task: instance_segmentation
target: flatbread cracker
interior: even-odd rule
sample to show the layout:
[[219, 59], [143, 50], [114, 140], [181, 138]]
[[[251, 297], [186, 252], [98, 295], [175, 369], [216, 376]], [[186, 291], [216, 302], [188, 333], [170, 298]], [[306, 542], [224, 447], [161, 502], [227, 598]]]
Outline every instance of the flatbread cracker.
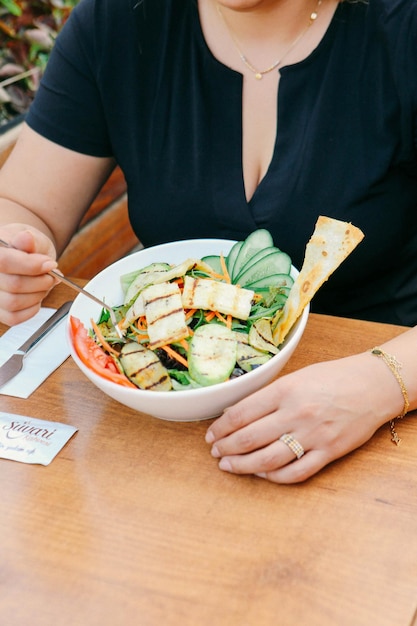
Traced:
[[286, 336], [306, 306], [320, 287], [363, 239], [364, 235], [361, 230], [350, 223], [323, 216], [319, 216], [313, 234], [306, 247], [305, 256], [302, 268], [292, 287], [288, 298], [273, 334], [274, 343], [278, 346], [283, 342]]

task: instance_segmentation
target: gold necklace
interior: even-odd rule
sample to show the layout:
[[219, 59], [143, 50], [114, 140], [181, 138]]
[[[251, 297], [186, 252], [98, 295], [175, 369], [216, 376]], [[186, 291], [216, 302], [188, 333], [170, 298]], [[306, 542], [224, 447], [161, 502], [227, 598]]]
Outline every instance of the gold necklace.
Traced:
[[240, 58], [245, 65], [255, 76], [256, 80], [261, 80], [265, 74], [267, 74], [280, 66], [282, 62], [287, 56], [293, 48], [297, 45], [307, 32], [311, 25], [315, 22], [318, 17], [318, 12], [319, 8], [322, 3], [322, 0], [318, 0], [317, 3], [316, 9], [310, 14], [308, 23], [306, 27], [291, 44], [281, 57], [264, 70], [260, 70], [254, 67], [252, 64], [242, 52], [239, 41], [230, 28], [221, 10], [220, 5], [216, 2], [217, 9], [220, 16], [238, 53]]

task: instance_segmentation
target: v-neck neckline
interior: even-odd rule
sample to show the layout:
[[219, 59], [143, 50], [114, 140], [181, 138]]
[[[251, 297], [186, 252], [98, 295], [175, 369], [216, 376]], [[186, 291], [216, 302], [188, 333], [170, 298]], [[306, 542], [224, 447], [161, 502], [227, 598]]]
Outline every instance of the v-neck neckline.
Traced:
[[[197, 0], [195, 4], [196, 14], [195, 26], [198, 39], [207, 59], [231, 82], [235, 83], [234, 89], [239, 88], [240, 103], [239, 114], [235, 114], [235, 122], [239, 127], [239, 158], [240, 162], [239, 191], [241, 208], [245, 207], [249, 217], [253, 218], [253, 213], [259, 197], [262, 197], [264, 189], [268, 187], [270, 179], [275, 172], [280, 152], [281, 137], [280, 126], [280, 114], [283, 86], [292, 74], [302, 70], [313, 62], [330, 44], [333, 39], [339, 15], [342, 11], [341, 3], [338, 4], [323, 36], [319, 43], [304, 59], [289, 65], [285, 65], [279, 70], [281, 75], [276, 96], [276, 134], [272, 153], [268, 168], [256, 187], [252, 196], [248, 199], [246, 195], [243, 167], [243, 117], [242, 113], [243, 102], [242, 98], [243, 82], [243, 74], [236, 70], [226, 65], [215, 56], [206, 41], [201, 24], [198, 4]], [[228, 172], [222, 172], [220, 166], [216, 170], [216, 175], [220, 175], [223, 181]], [[227, 184], [230, 185], [230, 178]]]

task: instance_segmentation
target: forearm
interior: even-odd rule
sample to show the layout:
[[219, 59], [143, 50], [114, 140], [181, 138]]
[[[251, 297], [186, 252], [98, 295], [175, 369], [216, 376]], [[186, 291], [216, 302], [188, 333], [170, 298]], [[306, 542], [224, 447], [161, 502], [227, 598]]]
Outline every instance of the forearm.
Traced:
[[4, 226], [8, 233], [12, 235], [32, 227], [43, 233], [51, 242], [51, 256], [56, 257], [56, 244], [53, 233], [44, 221], [39, 217], [28, 209], [13, 201], [2, 198], [0, 198], [0, 231]]
[[51, 142], [24, 126], [14, 149], [0, 171], [0, 226], [9, 223], [27, 224], [39, 230], [52, 241], [59, 256], [75, 232], [80, 221], [94, 198], [114, 167], [114, 160], [110, 158], [100, 158], [74, 152]]

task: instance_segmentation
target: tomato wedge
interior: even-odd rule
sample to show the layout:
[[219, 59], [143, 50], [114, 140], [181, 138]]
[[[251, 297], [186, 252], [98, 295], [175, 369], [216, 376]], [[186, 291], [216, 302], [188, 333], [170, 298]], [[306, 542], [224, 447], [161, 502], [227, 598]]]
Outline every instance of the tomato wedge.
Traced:
[[89, 335], [81, 321], [77, 318], [70, 316], [70, 321], [71, 335], [76, 352], [80, 359], [86, 366], [97, 374], [117, 384], [137, 389], [137, 387], [123, 374], [118, 371], [117, 367], [112, 358], [103, 351], [94, 341]]

